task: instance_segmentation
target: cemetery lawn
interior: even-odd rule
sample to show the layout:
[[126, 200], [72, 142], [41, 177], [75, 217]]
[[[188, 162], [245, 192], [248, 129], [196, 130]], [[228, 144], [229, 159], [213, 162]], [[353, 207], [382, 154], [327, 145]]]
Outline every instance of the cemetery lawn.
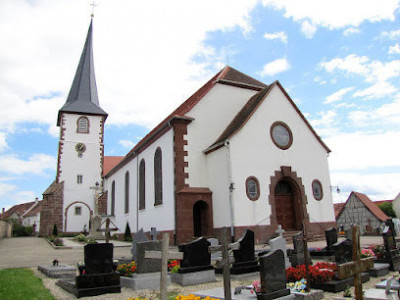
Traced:
[[44, 287], [41, 279], [35, 276], [32, 270], [19, 268], [20, 269], [4, 269], [0, 270], [0, 299], [10, 299], [8, 300], [17, 299], [36, 299], [55, 300], [52, 294]]

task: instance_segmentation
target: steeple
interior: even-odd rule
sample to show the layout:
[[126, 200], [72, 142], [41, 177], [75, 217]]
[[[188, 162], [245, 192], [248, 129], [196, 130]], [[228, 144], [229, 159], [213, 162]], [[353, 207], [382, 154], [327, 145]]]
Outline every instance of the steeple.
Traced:
[[76, 72], [68, 97], [66, 102], [59, 111], [57, 123], [58, 127], [60, 124], [62, 112], [94, 115], [101, 115], [107, 117], [108, 114], [100, 107], [98, 97], [94, 69], [92, 39], [92, 26], [93, 20], [91, 20], [85, 44], [81, 56]]

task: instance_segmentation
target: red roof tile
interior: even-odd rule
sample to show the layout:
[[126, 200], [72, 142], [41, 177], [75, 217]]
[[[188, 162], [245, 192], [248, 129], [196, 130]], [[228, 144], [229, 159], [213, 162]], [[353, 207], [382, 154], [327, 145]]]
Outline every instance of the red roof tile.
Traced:
[[334, 211], [336, 220], [337, 218], [339, 215], [339, 214], [343, 208], [345, 204], [346, 203], [335, 203], [334, 206]]
[[104, 176], [110, 171], [119, 163], [123, 160], [124, 156], [104, 156], [103, 169], [103, 176]]
[[31, 202], [15, 205], [8, 210], [3, 214], [1, 215], [1, 219], [6, 220], [12, 216], [12, 214], [16, 213], [19, 216], [21, 216], [36, 203], [35, 202], [34, 200], [33, 202]]

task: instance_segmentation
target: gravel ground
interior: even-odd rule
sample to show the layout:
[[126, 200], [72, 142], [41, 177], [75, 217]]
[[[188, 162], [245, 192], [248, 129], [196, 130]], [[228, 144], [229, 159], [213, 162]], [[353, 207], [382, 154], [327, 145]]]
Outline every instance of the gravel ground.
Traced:
[[[135, 291], [129, 288], [122, 287], [120, 294], [106, 294], [94, 297], [81, 297], [82, 300], [96, 299], [103, 300], [119, 300], [139, 297], [140, 296], [152, 300], [159, 299], [159, 293], [155, 291]], [[168, 288], [168, 293], [187, 295], [194, 292], [214, 288], [223, 287], [222, 276], [217, 276], [217, 282], [192, 286], [183, 287], [173, 283]], [[49, 278], [40, 272], [36, 268], [32, 268], [36, 276], [42, 278], [44, 286], [59, 300], [65, 300], [76, 299], [76, 297], [62, 289], [55, 284], [58, 279]], [[369, 281], [363, 284], [363, 290], [374, 288], [375, 284], [395, 274], [395, 272], [391, 272], [387, 275], [380, 278], [371, 277]], [[250, 284], [255, 280], [259, 280], [259, 278], [254, 278], [254, 279], [238, 281], [239, 280], [231, 280], [231, 286], [233, 287]], [[324, 299], [333, 299], [342, 295], [343, 292], [335, 293], [337, 294], [324, 292]]]

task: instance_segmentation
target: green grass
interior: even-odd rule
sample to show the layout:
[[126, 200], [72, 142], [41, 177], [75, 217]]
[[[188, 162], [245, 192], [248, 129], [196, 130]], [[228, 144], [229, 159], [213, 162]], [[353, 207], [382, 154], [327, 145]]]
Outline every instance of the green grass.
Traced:
[[44, 300], [55, 300], [51, 293], [44, 287], [41, 279], [34, 276], [32, 269], [2, 269], [0, 272], [0, 299], [14, 300], [29, 300], [37, 299]]

